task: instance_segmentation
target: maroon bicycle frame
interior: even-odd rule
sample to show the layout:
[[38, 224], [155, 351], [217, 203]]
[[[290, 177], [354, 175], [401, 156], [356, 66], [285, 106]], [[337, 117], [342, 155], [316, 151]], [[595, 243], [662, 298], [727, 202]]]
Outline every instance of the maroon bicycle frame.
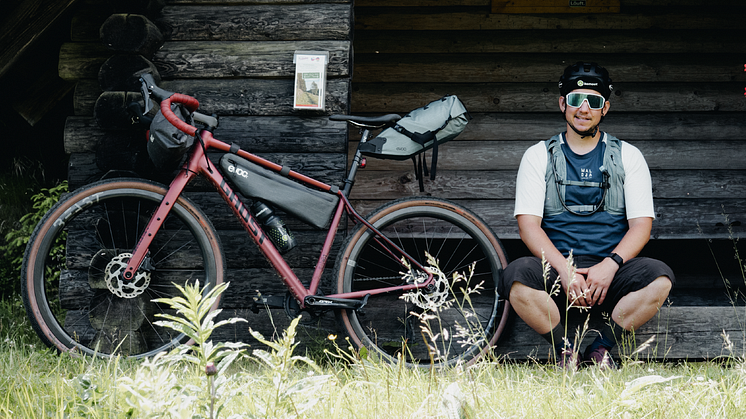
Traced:
[[[330, 253], [334, 238], [345, 210], [352, 217], [365, 225], [377, 235], [376, 240], [382, 240], [401, 255], [390, 254], [398, 259], [403, 256], [414, 266], [428, 274], [428, 279], [421, 283], [354, 292], [327, 295], [323, 297], [350, 299], [358, 299], [370, 295], [374, 295], [397, 291], [401, 292], [425, 287], [433, 282], [433, 275], [414, 259], [383, 235], [355, 211], [344, 193], [340, 190], [335, 191], [340, 199], [330, 226], [309, 287], [305, 287], [271, 241], [267, 237], [252, 214], [243, 204], [211, 160], [206, 156], [205, 151], [212, 149], [225, 152], [231, 152], [231, 146], [215, 138], [209, 130], [194, 131], [201, 139], [202, 146], [196, 143], [189, 152], [188, 159], [170, 185], [168, 191], [156, 212], [151, 219], [134, 250], [123, 275], [125, 280], [131, 280], [145, 258], [152, 240], [174, 204], [190, 181], [199, 174], [205, 176], [212, 184], [230, 207], [241, 223], [299, 303], [301, 308], [305, 308], [305, 298], [317, 294], [322, 274]], [[246, 159], [276, 172], [282, 171], [282, 166], [240, 149], [235, 153]], [[291, 170], [287, 176], [300, 182], [331, 193], [331, 186]]]

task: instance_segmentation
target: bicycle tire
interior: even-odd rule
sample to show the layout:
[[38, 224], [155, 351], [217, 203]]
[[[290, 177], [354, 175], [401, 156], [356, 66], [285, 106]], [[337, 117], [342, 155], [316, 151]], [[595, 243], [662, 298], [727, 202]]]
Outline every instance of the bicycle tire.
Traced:
[[[426, 251], [436, 259], [440, 268], [448, 280], [448, 299], [439, 302], [439, 308], [424, 309], [402, 298], [402, 292], [370, 296], [365, 307], [360, 311], [343, 310], [338, 313], [343, 327], [356, 347], [376, 354], [388, 362], [405, 362], [408, 366], [443, 367], [473, 363], [490, 349], [501, 335], [509, 316], [509, 303], [498, 295], [495, 286], [507, 264], [507, 260], [501, 243], [484, 221], [468, 210], [452, 202], [435, 198], [406, 198], [386, 204], [378, 209], [368, 218], [369, 222], [411, 256], [427, 268]], [[338, 275], [337, 292], [342, 293], [405, 284], [401, 274], [402, 266], [398, 260], [385, 250], [372, 231], [361, 224], [347, 239], [335, 264], [335, 271]], [[456, 271], [468, 277], [454, 283], [453, 275]], [[476, 288], [480, 282], [482, 289], [478, 292], [463, 291]], [[469, 267], [475, 262], [473, 274], [469, 277]], [[435, 316], [426, 320], [425, 312]]]
[[167, 191], [166, 186], [139, 179], [111, 179], [90, 184], [70, 194], [51, 208], [36, 227], [26, 248], [22, 270], [22, 294], [27, 313], [33, 327], [43, 342], [59, 351], [107, 357], [115, 354], [135, 358], [151, 356], [187, 341], [187, 336], [171, 329], [155, 325], [158, 313], [177, 314], [165, 304], [152, 302], [156, 298], [168, 298], [179, 294], [173, 284], [192, 284], [197, 280], [207, 290], [223, 282], [224, 265], [220, 242], [213, 226], [201, 210], [183, 196], [177, 199], [149, 249], [149, 257], [152, 269], [138, 271], [138, 278], [130, 288], [118, 278], [151, 215], [159, 206]]

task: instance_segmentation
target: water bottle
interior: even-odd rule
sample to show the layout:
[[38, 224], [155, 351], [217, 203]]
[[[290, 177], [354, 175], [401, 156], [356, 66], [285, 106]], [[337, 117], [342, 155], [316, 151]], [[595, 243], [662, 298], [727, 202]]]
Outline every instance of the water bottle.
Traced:
[[260, 201], [255, 201], [251, 208], [252, 212], [264, 228], [265, 233], [267, 234], [282, 255], [295, 247], [296, 241], [292, 233], [287, 228], [282, 220], [274, 214], [272, 210], [266, 205]]

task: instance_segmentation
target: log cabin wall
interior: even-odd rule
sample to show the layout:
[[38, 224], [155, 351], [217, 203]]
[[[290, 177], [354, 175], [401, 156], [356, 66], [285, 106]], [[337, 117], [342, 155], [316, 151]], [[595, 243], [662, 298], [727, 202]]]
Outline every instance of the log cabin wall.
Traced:
[[[214, 135], [220, 139], [330, 184], [340, 184], [346, 172], [347, 130], [345, 123], [328, 121], [328, 114], [349, 112], [352, 15], [351, 0], [253, 1], [174, 0], [169, 2], [145, 1], [138, 2], [90, 1], [72, 21], [72, 43], [64, 44], [60, 53], [59, 72], [62, 78], [76, 82], [74, 101], [75, 115], [68, 118], [65, 131], [65, 148], [70, 155], [69, 182], [71, 190], [106, 176], [137, 175], [168, 183], [171, 173], [161, 173], [151, 165], [145, 150], [146, 138], [143, 129], [132, 125], [126, 110], [127, 103], [141, 99], [136, 79], [131, 77], [133, 72], [145, 68], [153, 70], [165, 89], [195, 96], [201, 102], [200, 112], [220, 115], [220, 126]], [[188, 194], [209, 216], [219, 232], [228, 267], [225, 278], [232, 283], [223, 300], [224, 316], [248, 318], [249, 326], [269, 337], [289, 324], [284, 313], [253, 312], [249, 310], [256, 293], [285, 295], [285, 287], [260, 254], [220, 197], [205, 184], [197, 182]], [[296, 50], [330, 52], [325, 111], [302, 111], [293, 109], [294, 70], [293, 55]], [[299, 244], [286, 258], [301, 279], [309, 280], [325, 235], [278, 212], [295, 234]], [[225, 327], [218, 332], [223, 339], [251, 341], [247, 326]], [[320, 327], [324, 332], [336, 329], [331, 315]]]
[[[695, 358], [721, 355], [723, 339], [719, 335], [725, 330], [741, 349], [744, 327], [733, 319], [734, 308], [724, 289], [724, 277], [736, 288], [743, 286], [743, 271], [734, 257], [734, 238], [744, 237], [746, 214], [746, 105], [744, 96], [746, 45], [743, 29], [746, 7], [741, 0], [713, 3], [700, 0], [622, 0], [619, 14], [492, 14], [489, 0], [355, 0], [354, 75], [352, 81], [352, 112], [361, 114], [404, 113], [450, 93], [458, 95], [474, 118], [456, 140], [440, 146], [437, 178], [424, 184], [428, 194], [459, 201], [485, 218], [505, 244], [510, 259], [526, 254], [512, 216], [516, 170], [526, 148], [565, 129], [558, 107], [558, 79], [566, 65], [580, 61], [596, 61], [609, 70], [614, 83], [610, 112], [601, 128], [641, 149], [652, 172], [657, 219], [644, 254], [666, 260], [676, 271], [678, 283], [660, 317], [638, 332], [638, 343], [656, 334], [654, 358]], [[369, 210], [391, 199], [419, 193], [411, 162], [369, 159], [351, 196], [358, 208]], [[518, 319], [512, 334], [498, 346], [497, 353], [515, 358], [547, 356], [548, 348], [540, 338]], [[357, 137], [351, 133], [350, 154], [355, 150]]]

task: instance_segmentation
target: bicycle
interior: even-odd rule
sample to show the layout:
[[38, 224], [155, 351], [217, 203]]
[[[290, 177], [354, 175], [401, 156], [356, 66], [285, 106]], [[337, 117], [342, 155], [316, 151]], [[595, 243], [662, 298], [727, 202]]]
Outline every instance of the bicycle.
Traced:
[[[495, 286], [507, 261], [500, 241], [479, 217], [459, 205], [442, 199], [422, 197], [405, 198], [389, 202], [363, 219], [347, 200], [363, 156], [357, 151], [342, 188], [318, 181], [214, 138], [213, 132], [218, 125], [217, 117], [200, 114], [196, 98], [160, 89], [148, 73], [141, 76], [145, 103], [160, 101], [160, 111], [173, 126], [196, 139], [186, 154], [186, 159], [169, 186], [138, 178], [116, 178], [98, 181], [74, 191], [55, 205], [38, 224], [26, 249], [22, 271], [23, 298], [30, 321], [43, 342], [58, 351], [100, 356], [148, 357], [187, 341], [185, 336], [155, 324], [158, 314], [170, 309], [151, 300], [176, 295], [174, 284], [198, 281], [208, 289], [223, 282], [225, 263], [219, 236], [202, 210], [182, 194], [187, 184], [198, 175], [207, 179], [221, 196], [286, 285], [290, 298], [263, 296], [254, 298], [260, 307], [292, 309], [317, 315], [333, 310], [353, 344], [388, 361], [419, 365], [447, 366], [473, 362], [495, 344], [508, 320], [509, 304], [496, 293]], [[308, 288], [296, 275], [224, 176], [220, 168], [206, 154], [209, 149], [248, 161], [282, 179], [335, 202], [326, 227], [326, 238]], [[323, 296], [318, 288], [338, 229], [344, 214], [354, 224], [340, 251], [334, 266], [336, 293]], [[379, 117], [332, 115], [331, 120], [343, 121], [361, 128], [363, 145], [373, 130], [392, 125], [401, 117], [392, 114]], [[182, 104], [203, 128], [188, 124], [174, 114], [171, 104]], [[437, 260], [445, 277], [428, 265], [428, 254]]]

